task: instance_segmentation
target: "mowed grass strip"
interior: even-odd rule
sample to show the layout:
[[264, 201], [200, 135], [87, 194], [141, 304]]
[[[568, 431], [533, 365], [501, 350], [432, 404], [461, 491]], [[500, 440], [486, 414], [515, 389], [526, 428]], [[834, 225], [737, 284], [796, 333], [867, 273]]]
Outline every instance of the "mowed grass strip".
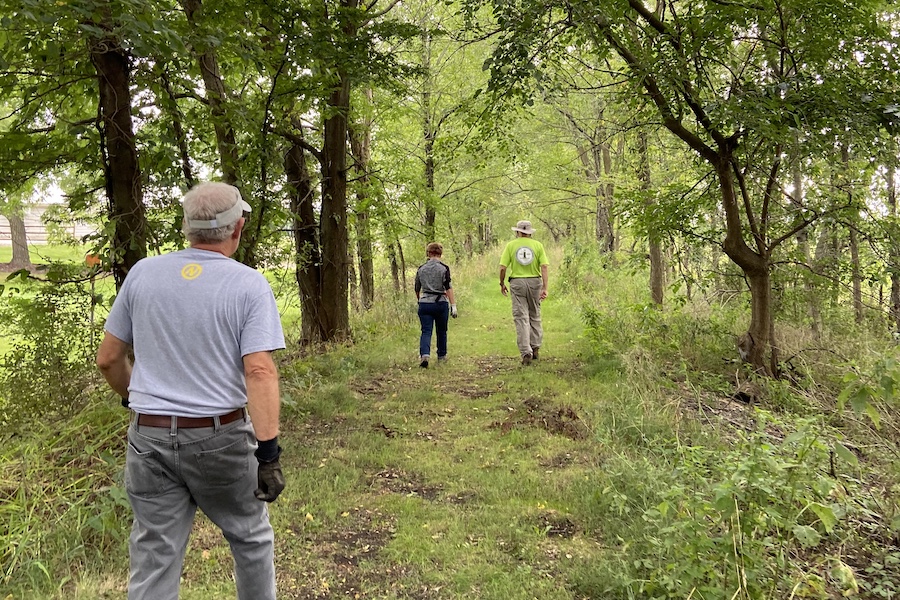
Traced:
[[[277, 535], [280, 596], [287, 598], [576, 598], [566, 577], [567, 568], [602, 557], [604, 548], [583, 533], [571, 507], [583, 504], [572, 495], [580, 492], [602, 458], [603, 449], [586, 420], [603, 391], [589, 391], [580, 367], [586, 351], [577, 312], [564, 297], [547, 299], [544, 308], [546, 338], [542, 359], [527, 369], [520, 364], [508, 299], [501, 295], [490, 267], [473, 269], [478, 279], [454, 275], [461, 317], [450, 322], [449, 361], [424, 370], [417, 366], [418, 327], [413, 300], [401, 299], [411, 313], [391, 336], [311, 359], [307, 367], [287, 366], [285, 392], [293, 401], [285, 410], [284, 461], [290, 487], [270, 510]], [[231, 577], [226, 548], [219, 573], [210, 572], [203, 550], [189, 552], [187, 570], [195, 560], [208, 582], [185, 581], [185, 598], [213, 598], [210, 582]], [[314, 372], [330, 372], [330, 383], [308, 387]]]

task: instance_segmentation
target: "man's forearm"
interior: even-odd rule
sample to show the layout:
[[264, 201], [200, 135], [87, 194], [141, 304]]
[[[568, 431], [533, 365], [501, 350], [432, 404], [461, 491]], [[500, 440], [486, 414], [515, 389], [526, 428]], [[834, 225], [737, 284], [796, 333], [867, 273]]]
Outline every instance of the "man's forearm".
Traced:
[[129, 355], [130, 345], [106, 331], [97, 353], [96, 363], [108, 385], [122, 398], [127, 398], [132, 370], [132, 365]]
[[279, 433], [280, 405], [280, 392], [277, 373], [273, 376], [264, 376], [260, 375], [247, 377], [247, 388], [248, 408], [257, 438], [263, 441], [275, 438]]
[[278, 371], [271, 352], [262, 351], [246, 355], [243, 359], [248, 404], [248, 408], [257, 438], [261, 441], [271, 440], [279, 434], [280, 396]]
[[132, 368], [130, 361], [126, 358], [122, 359], [108, 366], [101, 367], [101, 372], [109, 386], [122, 398], [127, 398], [129, 393], [128, 388], [130, 384], [130, 380]]

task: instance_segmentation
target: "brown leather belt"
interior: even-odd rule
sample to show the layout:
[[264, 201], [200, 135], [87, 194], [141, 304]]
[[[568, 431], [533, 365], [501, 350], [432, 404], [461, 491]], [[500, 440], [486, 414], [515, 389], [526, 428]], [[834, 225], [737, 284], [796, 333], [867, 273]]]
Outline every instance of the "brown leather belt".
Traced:
[[[174, 420], [177, 428], [194, 428], [215, 427], [215, 417], [175, 417], [160, 415], [138, 414], [137, 419], [137, 425], [142, 426], [171, 428]], [[224, 425], [245, 417], [245, 408], [238, 408], [228, 413], [218, 416], [220, 425]]]

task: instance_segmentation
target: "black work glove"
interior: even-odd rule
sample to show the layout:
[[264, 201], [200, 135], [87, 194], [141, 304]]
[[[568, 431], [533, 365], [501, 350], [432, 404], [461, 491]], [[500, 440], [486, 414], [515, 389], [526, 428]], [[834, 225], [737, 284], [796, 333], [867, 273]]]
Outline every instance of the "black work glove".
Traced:
[[277, 438], [260, 443], [255, 453], [259, 462], [258, 473], [258, 488], [254, 491], [255, 498], [268, 502], [274, 502], [278, 496], [285, 488], [285, 479], [281, 469], [279, 459], [282, 451]]
[[254, 493], [256, 499], [268, 502], [274, 502], [285, 487], [286, 482], [278, 460], [270, 462], [260, 462], [258, 469], [258, 487]]

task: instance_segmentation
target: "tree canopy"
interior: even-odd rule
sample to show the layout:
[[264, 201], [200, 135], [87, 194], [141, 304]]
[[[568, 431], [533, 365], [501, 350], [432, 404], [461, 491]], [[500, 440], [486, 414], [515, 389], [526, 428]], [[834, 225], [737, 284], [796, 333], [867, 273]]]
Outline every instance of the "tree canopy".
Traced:
[[[366, 307], [374, 296], [373, 259], [382, 248], [398, 274], [410, 253], [417, 258], [427, 242], [440, 237], [461, 256], [493, 245], [497, 227], [526, 216], [543, 224], [555, 241], [580, 240], [613, 257], [623, 242], [646, 245], [655, 275], [653, 298], [661, 304], [664, 277], [696, 285], [723, 254], [733, 264], [721, 286], [746, 285], [753, 308], [743, 348], [750, 363], [773, 374], [779, 367], [773, 336], [773, 297], [787, 272], [814, 273], [820, 288], [892, 276], [896, 251], [888, 244], [895, 185], [897, 107], [897, 18], [879, 1], [819, 3], [813, 11], [801, 0], [767, 0], [752, 3], [619, 0], [603, 4], [576, 1], [474, 0], [456, 3], [337, 0], [269, 1], [253, 5], [229, 0], [76, 0], [59, 4], [26, 0], [3, 5], [0, 85], [5, 99], [0, 127], [0, 191], [9, 199], [39, 181], [61, 181], [71, 211], [91, 211], [100, 227], [94, 244], [120, 283], [133, 263], [148, 253], [179, 245], [179, 195], [200, 179], [217, 178], [238, 186], [254, 208], [239, 259], [258, 266], [291, 253], [304, 310], [304, 342], [348, 338], [349, 306], [357, 288]], [[859, 270], [860, 252], [878, 255], [876, 272]], [[853, 257], [844, 273], [827, 255], [841, 256], [845, 246]]]

